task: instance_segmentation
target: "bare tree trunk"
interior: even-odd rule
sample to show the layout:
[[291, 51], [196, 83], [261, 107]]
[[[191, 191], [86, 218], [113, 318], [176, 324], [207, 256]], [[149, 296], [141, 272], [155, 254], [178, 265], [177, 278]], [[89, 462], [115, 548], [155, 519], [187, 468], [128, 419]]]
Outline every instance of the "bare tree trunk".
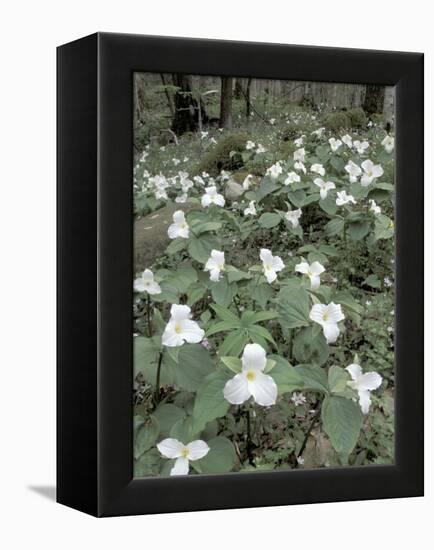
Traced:
[[394, 97], [395, 89], [391, 86], [387, 86], [385, 89], [384, 96], [383, 115], [385, 123], [386, 128], [391, 129], [394, 124]]
[[169, 109], [172, 119], [173, 119], [175, 112], [175, 110], [172, 99], [167, 88], [167, 84], [164, 76], [161, 72], [160, 76], [164, 87], [164, 91], [167, 99]]
[[219, 124], [220, 128], [225, 128], [229, 129], [232, 128], [232, 97], [233, 77], [221, 77], [221, 94], [220, 117], [220, 122]]
[[[175, 94], [175, 111], [172, 123], [172, 129], [178, 136], [183, 134], [186, 132], [193, 132], [197, 130], [198, 125], [197, 102], [192, 94], [192, 85], [191, 76], [179, 74], [173, 74], [172, 76], [174, 85], [180, 89]], [[205, 117], [202, 109], [202, 119], [206, 118]]]
[[363, 108], [368, 115], [371, 115], [375, 113], [382, 113], [383, 109], [384, 99], [384, 86], [380, 85], [366, 85], [366, 92], [364, 101]]
[[250, 120], [251, 110], [251, 97], [250, 92], [251, 94], [251, 88], [252, 78], [248, 78], [246, 88], [245, 98], [246, 102], [246, 118]]

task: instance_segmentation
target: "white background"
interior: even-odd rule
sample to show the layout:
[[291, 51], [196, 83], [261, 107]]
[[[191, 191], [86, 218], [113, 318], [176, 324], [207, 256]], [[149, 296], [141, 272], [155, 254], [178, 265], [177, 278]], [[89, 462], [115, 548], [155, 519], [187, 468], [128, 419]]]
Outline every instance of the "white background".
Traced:
[[[433, 31], [428, 1], [397, 2], [364, 0], [355, 2], [333, 0], [277, 1], [116, 0], [25, 1], [3, 2], [0, 19], [0, 137], [0, 219], [1, 257], [0, 432], [0, 546], [4, 548], [91, 548], [95, 543], [104, 548], [202, 549], [269, 548], [397, 548], [422, 543], [425, 548], [432, 544], [433, 499], [432, 494], [432, 390], [427, 397], [427, 498], [301, 506], [97, 520], [53, 503], [55, 473], [55, 46], [97, 31], [106, 31], [364, 48], [422, 51], [426, 54], [426, 94], [427, 158], [432, 154], [432, 89]], [[427, 186], [426, 201], [428, 215], [433, 205], [433, 186]], [[427, 388], [432, 388], [431, 354], [427, 354]], [[433, 236], [433, 215], [427, 216], [427, 243]], [[433, 280], [432, 254], [427, 255], [427, 281]], [[427, 159], [426, 182], [432, 180], [431, 158]], [[433, 303], [429, 284], [427, 311]], [[433, 324], [427, 330], [428, 338], [432, 337]]]

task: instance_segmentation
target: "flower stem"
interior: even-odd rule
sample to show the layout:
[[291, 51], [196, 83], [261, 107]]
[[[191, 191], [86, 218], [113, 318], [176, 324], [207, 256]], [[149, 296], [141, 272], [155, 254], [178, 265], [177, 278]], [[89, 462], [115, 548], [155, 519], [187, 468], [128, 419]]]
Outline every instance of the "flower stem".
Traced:
[[246, 442], [246, 446], [248, 461], [250, 465], [254, 466], [253, 449], [252, 441], [251, 436], [251, 420], [250, 409], [248, 406], [246, 409], [247, 438]]
[[152, 337], [152, 333], [151, 314], [151, 303], [150, 296], [148, 293], [147, 298], [147, 306], [146, 304], [147, 312], [147, 319], [148, 337], [150, 338]]
[[315, 413], [309, 426], [304, 439], [301, 447], [297, 455], [297, 458], [300, 458], [304, 451], [308, 440], [312, 430], [314, 426], [319, 418], [321, 411], [321, 406], [320, 408], [319, 403], [318, 401], [316, 405], [317, 409]]
[[159, 355], [157, 369], [156, 382], [155, 387], [154, 398], [154, 402], [155, 406], [157, 406], [160, 400], [160, 376], [162, 363], [163, 355], [164, 348], [162, 348]]

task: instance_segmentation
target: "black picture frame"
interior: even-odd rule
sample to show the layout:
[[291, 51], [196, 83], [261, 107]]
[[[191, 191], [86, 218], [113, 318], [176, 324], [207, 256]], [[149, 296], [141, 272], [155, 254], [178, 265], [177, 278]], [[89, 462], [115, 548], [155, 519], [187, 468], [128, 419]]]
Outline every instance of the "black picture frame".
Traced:
[[[58, 143], [58, 252], [57, 501], [96, 516], [106, 516], [417, 496], [423, 495], [423, 54], [393, 52], [97, 33], [58, 48]], [[134, 71], [254, 77], [260, 78], [396, 85], [396, 460], [394, 465], [162, 478], [133, 479], [132, 456], [132, 282], [133, 278], [132, 167], [132, 129], [133, 75]]]

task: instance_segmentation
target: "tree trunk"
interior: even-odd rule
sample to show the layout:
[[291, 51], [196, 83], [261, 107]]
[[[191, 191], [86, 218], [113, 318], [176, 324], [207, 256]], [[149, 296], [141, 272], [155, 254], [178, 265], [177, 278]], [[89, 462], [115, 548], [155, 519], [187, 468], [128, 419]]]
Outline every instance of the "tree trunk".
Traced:
[[384, 86], [380, 85], [367, 85], [366, 87], [365, 100], [364, 98], [363, 108], [367, 115], [371, 115], [375, 113], [382, 113], [383, 109], [384, 99]]
[[165, 78], [163, 74], [160, 74], [161, 78], [163, 86], [164, 86], [164, 90], [168, 104], [169, 109], [171, 117], [173, 119], [175, 112], [175, 111], [172, 99], [167, 88], [167, 84]]
[[220, 128], [232, 129], [232, 97], [233, 77], [221, 77], [221, 94], [220, 117], [220, 122], [219, 124]]
[[388, 85], [385, 89], [384, 96], [383, 115], [386, 128], [390, 129], [393, 128], [394, 120], [394, 87]]
[[246, 91], [245, 95], [246, 105], [246, 118], [250, 120], [251, 110], [251, 88], [252, 78], [249, 78], [247, 81]]
[[[174, 104], [175, 111], [172, 123], [172, 129], [177, 135], [181, 135], [187, 132], [193, 132], [197, 130], [198, 126], [197, 102], [192, 95], [192, 85], [191, 76], [179, 74], [173, 74], [172, 76], [174, 85], [180, 89], [175, 93]], [[202, 119], [204, 118], [202, 112]]]

